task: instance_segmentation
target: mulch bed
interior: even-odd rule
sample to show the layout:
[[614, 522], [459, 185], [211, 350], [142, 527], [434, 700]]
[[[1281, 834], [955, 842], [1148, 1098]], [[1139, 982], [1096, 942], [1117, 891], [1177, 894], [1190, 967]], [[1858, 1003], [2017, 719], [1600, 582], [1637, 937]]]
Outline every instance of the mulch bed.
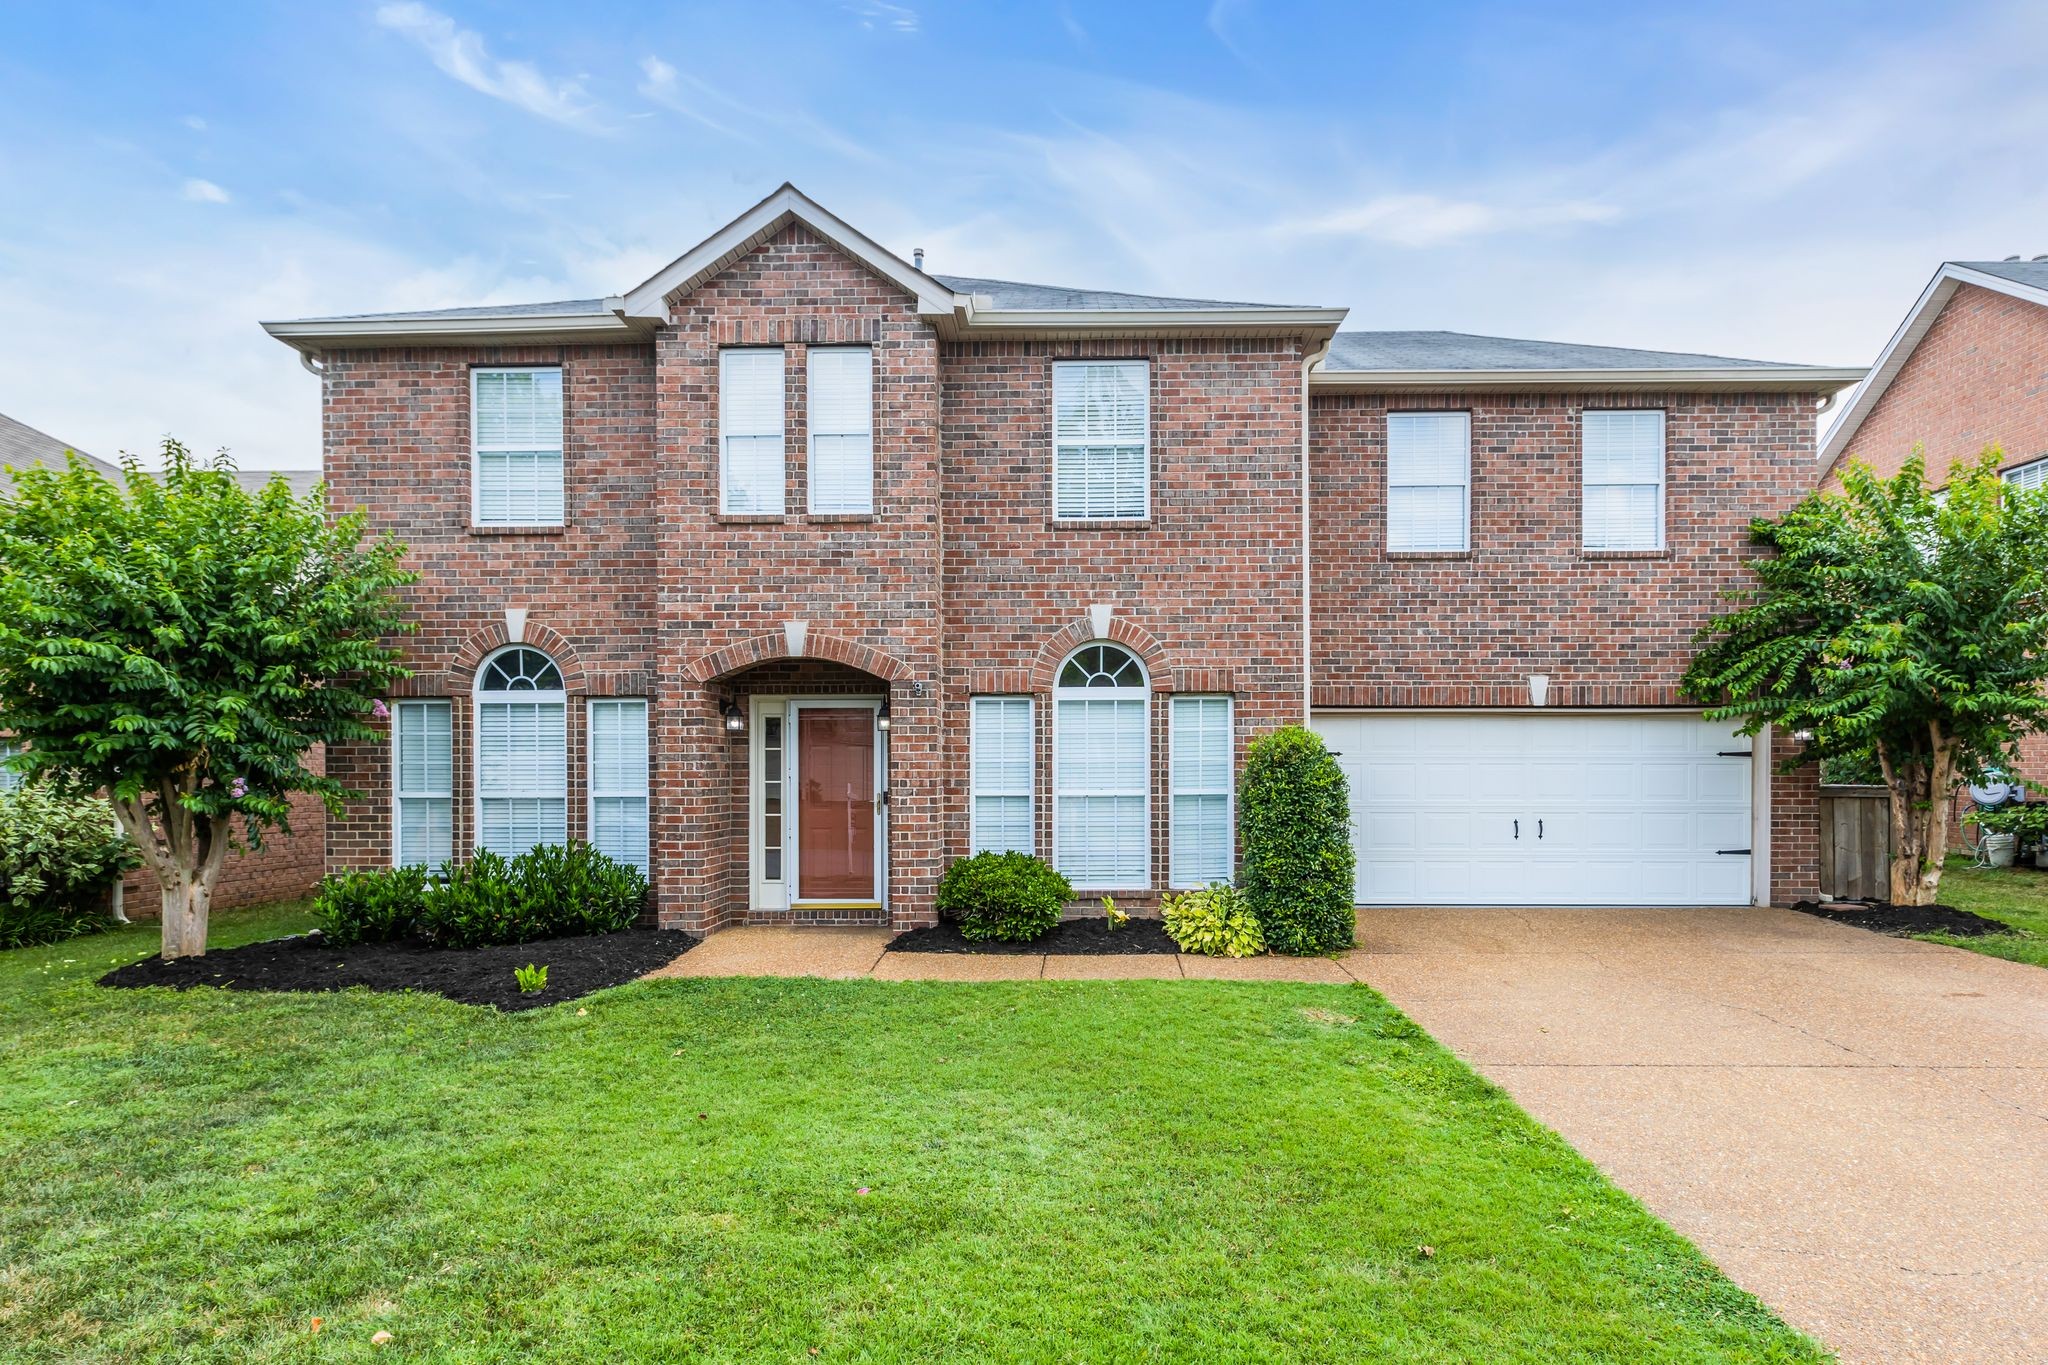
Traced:
[[[628, 929], [618, 932], [471, 949], [439, 949], [415, 942], [392, 942], [341, 948], [325, 945], [317, 932], [221, 950], [170, 962], [152, 956], [103, 975], [99, 984], [116, 988], [208, 986], [245, 991], [332, 991], [359, 986], [378, 991], [427, 991], [467, 1004], [489, 1005], [507, 1013], [557, 1004], [636, 979], [698, 945], [698, 937], [679, 930]], [[518, 992], [513, 969], [531, 963], [548, 967], [547, 989], [529, 995]]]
[[1105, 916], [1064, 920], [1045, 935], [1028, 943], [978, 942], [965, 939], [957, 925], [949, 922], [908, 931], [893, 938], [887, 946], [890, 951], [937, 953], [1016, 955], [1082, 955], [1171, 954], [1180, 952], [1157, 919], [1134, 917], [1121, 927], [1112, 931]]
[[1902, 906], [1878, 901], [1845, 901], [1819, 902], [1805, 900], [1793, 903], [1792, 909], [1836, 922], [1855, 926], [1892, 936], [1934, 933], [1965, 937], [2013, 933], [2012, 926], [1954, 907], [1942, 905]]

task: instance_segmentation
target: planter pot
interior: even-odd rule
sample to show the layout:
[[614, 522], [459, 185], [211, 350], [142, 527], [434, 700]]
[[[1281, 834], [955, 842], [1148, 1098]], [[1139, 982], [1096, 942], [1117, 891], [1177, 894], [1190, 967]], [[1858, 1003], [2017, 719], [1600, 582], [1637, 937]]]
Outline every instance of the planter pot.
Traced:
[[2048, 840], [2045, 840], [2036, 846], [2033, 856], [2033, 863], [2038, 868], [2048, 869]]
[[1987, 865], [1996, 868], [2008, 868], [2014, 864], [2017, 847], [2017, 836], [2010, 833], [1988, 833], [1982, 836], [1981, 853]]

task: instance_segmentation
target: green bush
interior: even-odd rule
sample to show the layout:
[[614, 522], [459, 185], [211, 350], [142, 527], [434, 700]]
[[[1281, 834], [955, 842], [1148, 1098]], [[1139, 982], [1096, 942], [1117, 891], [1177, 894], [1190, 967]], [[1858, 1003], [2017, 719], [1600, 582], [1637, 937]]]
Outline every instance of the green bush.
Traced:
[[942, 917], [956, 921], [963, 936], [971, 940], [1025, 942], [1039, 937], [1054, 927], [1074, 893], [1066, 878], [1042, 860], [1018, 852], [988, 852], [954, 862], [944, 873], [937, 893], [937, 908]]
[[315, 913], [327, 942], [340, 946], [408, 938], [415, 934], [429, 881], [425, 867], [411, 866], [331, 875], [323, 879], [315, 893]]
[[1242, 856], [1239, 885], [1270, 949], [1286, 954], [1315, 954], [1351, 946], [1355, 941], [1354, 857], [1349, 838], [1348, 794], [1343, 773], [1319, 736], [1301, 726], [1289, 726], [1254, 740], [1248, 749], [1238, 795], [1238, 830]]
[[1204, 889], [1162, 897], [1162, 916], [1166, 932], [1183, 951], [1210, 956], [1247, 957], [1265, 952], [1265, 942], [1258, 919], [1251, 911], [1242, 892], [1220, 881]]
[[139, 861], [132, 844], [116, 829], [111, 807], [101, 798], [66, 796], [42, 781], [31, 781], [12, 791], [0, 793], [0, 949], [55, 942], [103, 928], [107, 922], [107, 891], [113, 880]]
[[316, 910], [327, 938], [340, 945], [414, 937], [446, 948], [465, 948], [616, 931], [630, 926], [643, 911], [649, 887], [638, 868], [614, 861], [585, 843], [541, 846], [510, 859], [480, 848], [468, 862], [445, 864], [431, 876], [421, 867], [408, 867], [349, 873], [324, 879], [316, 898]]

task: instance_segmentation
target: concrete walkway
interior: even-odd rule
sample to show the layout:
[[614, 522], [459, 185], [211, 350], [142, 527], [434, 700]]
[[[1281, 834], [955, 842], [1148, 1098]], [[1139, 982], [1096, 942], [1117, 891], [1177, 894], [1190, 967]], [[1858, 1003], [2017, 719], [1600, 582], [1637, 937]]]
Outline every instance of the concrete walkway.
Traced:
[[1766, 909], [1717, 910], [1399, 910], [1361, 914], [1361, 951], [1346, 964], [1700, 1247], [1733, 1278], [1851, 1361], [2037, 1361], [2048, 1359], [2048, 971]]

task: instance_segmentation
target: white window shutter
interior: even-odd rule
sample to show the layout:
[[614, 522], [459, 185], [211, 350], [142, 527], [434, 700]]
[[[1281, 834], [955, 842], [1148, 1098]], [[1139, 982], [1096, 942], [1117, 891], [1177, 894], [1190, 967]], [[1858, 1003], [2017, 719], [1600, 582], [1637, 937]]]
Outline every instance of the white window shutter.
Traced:
[[1144, 361], [1062, 362], [1054, 364], [1054, 516], [1064, 519], [1141, 519], [1149, 515], [1149, 364]]
[[971, 852], [1004, 851], [1035, 853], [1032, 811], [1034, 771], [1032, 703], [1028, 697], [976, 697], [970, 701], [970, 792]]
[[559, 525], [564, 519], [562, 371], [558, 368], [477, 369], [472, 378], [474, 518], [479, 525]]
[[784, 352], [779, 349], [725, 349], [720, 355], [721, 511], [734, 515], [780, 515], [784, 510]]
[[593, 699], [589, 704], [589, 741], [590, 843], [607, 856], [647, 871], [649, 866], [649, 755], [647, 703], [641, 699]]
[[1665, 412], [1653, 410], [1588, 410], [1582, 414], [1582, 494], [1583, 546], [1594, 550], [1653, 550], [1662, 548], [1665, 451]]
[[1469, 550], [1470, 416], [1465, 412], [1447, 413], [1390, 413], [1387, 418], [1387, 549], [1396, 552]]
[[812, 348], [808, 357], [809, 511], [822, 514], [859, 514], [873, 511], [873, 403], [872, 352], [866, 347]]
[[1174, 886], [1188, 888], [1231, 879], [1234, 857], [1231, 701], [1228, 697], [1174, 697], [1169, 713], [1170, 881]]

